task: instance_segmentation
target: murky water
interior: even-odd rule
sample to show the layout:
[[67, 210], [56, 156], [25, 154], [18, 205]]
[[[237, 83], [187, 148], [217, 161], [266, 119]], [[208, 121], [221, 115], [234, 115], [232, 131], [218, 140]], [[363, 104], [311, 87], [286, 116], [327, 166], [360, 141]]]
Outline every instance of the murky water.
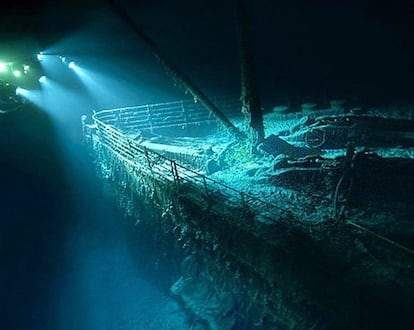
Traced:
[[58, 135], [46, 116], [30, 110], [1, 117], [1, 173], [0, 198], [1, 214], [0, 247], [1, 259], [0, 286], [1, 301], [0, 314], [2, 329], [89, 329], [188, 329], [186, 317], [177, 302], [144, 277], [131, 254], [127, 233], [129, 225], [124, 222], [110, 201], [102, 196], [99, 183], [94, 176], [92, 164], [85, 150], [75, 142], [61, 139], [64, 134]]

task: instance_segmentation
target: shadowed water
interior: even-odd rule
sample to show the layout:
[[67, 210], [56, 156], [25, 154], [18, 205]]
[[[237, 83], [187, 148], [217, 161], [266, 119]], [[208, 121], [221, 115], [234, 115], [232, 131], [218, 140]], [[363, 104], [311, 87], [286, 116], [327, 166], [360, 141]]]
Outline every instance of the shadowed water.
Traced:
[[62, 138], [65, 134], [56, 134], [56, 128], [45, 114], [33, 109], [26, 109], [19, 112], [11, 113], [1, 117], [0, 226], [0, 255], [1, 259], [0, 288], [1, 299], [0, 316], [2, 329], [186, 329], [184, 315], [177, 304], [142, 277], [131, 255], [126, 233], [129, 227], [111, 203], [102, 197], [100, 185], [94, 175], [93, 168], [87, 153], [77, 141]]

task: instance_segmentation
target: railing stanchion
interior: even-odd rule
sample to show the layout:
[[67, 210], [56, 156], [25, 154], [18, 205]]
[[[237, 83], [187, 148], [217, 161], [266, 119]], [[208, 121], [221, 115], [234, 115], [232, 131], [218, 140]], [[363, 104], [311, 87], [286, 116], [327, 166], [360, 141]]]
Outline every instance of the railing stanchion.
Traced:
[[171, 160], [171, 168], [174, 180], [174, 181], [178, 186], [180, 178], [178, 174], [177, 163], [173, 160]]
[[203, 183], [205, 191], [206, 196], [210, 195], [209, 194], [208, 186], [206, 178], [203, 174], [202, 176], [203, 180]]

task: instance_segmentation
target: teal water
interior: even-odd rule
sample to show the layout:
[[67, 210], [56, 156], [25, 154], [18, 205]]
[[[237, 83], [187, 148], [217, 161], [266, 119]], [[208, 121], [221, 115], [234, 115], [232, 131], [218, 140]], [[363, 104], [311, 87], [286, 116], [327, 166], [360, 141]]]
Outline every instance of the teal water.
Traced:
[[57, 134], [55, 128], [44, 114], [31, 108], [1, 117], [0, 210], [0, 297], [0, 329], [52, 330], [135, 329], [187, 329], [185, 315], [174, 301], [141, 272], [133, 257], [127, 231], [131, 227], [121, 220], [121, 216], [110, 201], [104, 198], [98, 180], [94, 177], [93, 166], [81, 145], [62, 138], [63, 133]]

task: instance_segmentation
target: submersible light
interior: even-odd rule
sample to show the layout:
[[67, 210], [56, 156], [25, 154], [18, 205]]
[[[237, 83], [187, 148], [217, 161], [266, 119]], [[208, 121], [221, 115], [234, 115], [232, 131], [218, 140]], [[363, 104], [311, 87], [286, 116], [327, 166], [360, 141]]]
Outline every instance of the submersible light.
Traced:
[[1, 63], [0, 61], [0, 72], [5, 72], [7, 69], [7, 65], [5, 63]]
[[38, 79], [39, 83], [45, 83], [47, 78], [45, 77], [47, 76], [42, 76]]
[[20, 72], [22, 71], [16, 70], [15, 71], [14, 69], [13, 74], [16, 78], [20, 77], [22, 73]]

